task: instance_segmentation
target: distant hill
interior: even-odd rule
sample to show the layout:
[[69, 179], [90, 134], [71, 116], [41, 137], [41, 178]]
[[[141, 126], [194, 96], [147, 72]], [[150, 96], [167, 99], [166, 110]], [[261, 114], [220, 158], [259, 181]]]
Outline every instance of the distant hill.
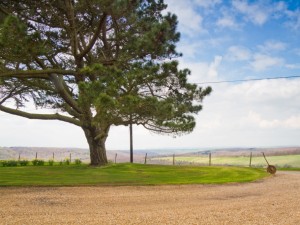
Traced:
[[[60, 161], [64, 160], [68, 158], [69, 160], [71, 153], [71, 159], [80, 159], [85, 162], [89, 162], [90, 158], [88, 149], [74, 148], [59, 148], [37, 147], [0, 147], [0, 160], [17, 159], [20, 157], [22, 159], [32, 160], [36, 158], [36, 154], [38, 159], [48, 160], [53, 158], [54, 154], [54, 161]], [[112, 150], [107, 152], [108, 160], [115, 161], [115, 157], [117, 153], [117, 162], [129, 162], [130, 157], [129, 155], [129, 151], [122, 151]], [[134, 152], [134, 162], [141, 162], [144, 160], [145, 152]]]
[[[134, 162], [143, 163], [146, 152], [149, 157], [162, 156], [170, 156], [174, 154], [178, 156], [184, 156], [207, 155], [211, 153], [216, 156], [248, 156], [252, 152], [253, 156], [261, 156], [261, 152], [263, 152], [267, 155], [271, 156], [280, 155], [293, 155], [300, 154], [300, 147], [276, 147], [272, 148], [237, 148], [203, 149], [199, 149], [195, 148], [191, 149], [156, 149], [134, 150]], [[20, 158], [30, 160], [35, 159], [37, 153], [37, 158], [46, 160], [53, 159], [53, 153], [54, 155], [54, 160], [59, 161], [64, 160], [71, 157], [72, 160], [76, 159], [80, 159], [85, 162], [89, 162], [90, 158], [88, 149], [74, 148], [59, 148], [37, 147], [0, 147], [0, 160], [16, 159]], [[129, 162], [129, 151], [119, 150], [108, 150], [107, 153], [108, 160], [115, 161], [115, 157], [117, 153], [117, 162]]]
[[218, 149], [202, 150], [194, 152], [180, 154], [180, 155], [185, 156], [203, 155], [207, 155], [211, 153], [216, 156], [247, 156], [252, 152], [253, 157], [254, 156], [261, 156], [263, 151], [266, 155], [274, 156], [285, 155], [295, 155], [300, 154], [300, 147], [274, 147], [270, 148], [230, 148]]

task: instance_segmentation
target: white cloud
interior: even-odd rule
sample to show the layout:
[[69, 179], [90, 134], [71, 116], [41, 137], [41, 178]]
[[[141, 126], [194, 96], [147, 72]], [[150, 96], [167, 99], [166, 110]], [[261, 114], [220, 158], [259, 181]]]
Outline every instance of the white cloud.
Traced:
[[224, 28], [229, 28], [233, 29], [238, 28], [238, 25], [235, 20], [234, 17], [228, 15], [224, 15], [223, 17], [218, 19], [216, 23], [217, 25], [218, 26]]
[[218, 78], [218, 69], [222, 61], [222, 56], [215, 56], [213, 62], [209, 64], [208, 71], [208, 77], [212, 79], [214, 79]]
[[220, 66], [222, 61], [222, 56], [216, 55], [213, 60], [212, 62], [187, 62], [182, 60], [180, 63], [180, 68], [188, 68], [190, 69], [192, 73], [190, 77], [189, 76], [189, 81], [195, 83], [200, 83], [210, 81], [216, 81], [219, 79], [218, 72]]
[[269, 16], [269, 12], [263, 7], [258, 3], [248, 4], [248, 2], [243, 0], [244, 1], [238, 0], [236, 0], [232, 2], [234, 8], [239, 12], [245, 15], [246, 19], [253, 23], [257, 25], [262, 25], [267, 21]]
[[248, 114], [247, 119], [245, 120], [253, 125], [263, 129], [285, 128], [292, 129], [299, 129], [300, 127], [300, 115], [293, 115], [285, 119], [267, 119], [262, 117], [259, 113], [252, 111], [251, 110]]
[[289, 19], [289, 21], [287, 23], [288, 27], [292, 28], [292, 29], [297, 31], [298, 30], [300, 29], [300, 10], [299, 8], [295, 10], [294, 11], [286, 9], [285, 11], [284, 11], [286, 15]]
[[180, 42], [177, 48], [179, 52], [183, 53], [183, 57], [186, 58], [194, 58], [196, 55], [205, 44], [202, 42], [192, 42], [194, 43], [188, 42], [186, 43]]
[[249, 49], [245, 47], [241, 46], [230, 46], [227, 52], [226, 57], [228, 60], [235, 61], [242, 61], [249, 60], [251, 57], [251, 53]]
[[196, 11], [195, 7], [195, 3], [189, 0], [183, 1], [167, 0], [166, 2], [168, 5], [168, 9], [167, 7], [166, 11], [174, 13], [178, 16], [179, 26], [179, 31], [191, 37], [198, 35], [200, 33], [204, 33], [208, 32], [203, 28], [203, 17]]
[[266, 41], [263, 45], [259, 45], [258, 47], [261, 51], [265, 52], [276, 51], [282, 51], [286, 49], [287, 45], [286, 43], [279, 41], [271, 40]]
[[199, 6], [206, 8], [212, 7], [221, 3], [223, 1], [219, 0], [195, 0], [195, 3]]
[[296, 48], [292, 51], [297, 55], [300, 56], [300, 48]]
[[284, 64], [284, 60], [282, 58], [274, 57], [267, 55], [259, 53], [255, 54], [254, 53], [253, 60], [250, 64], [252, 68], [256, 71], [263, 71], [270, 68], [275, 67], [281, 66]]
[[285, 67], [289, 69], [300, 69], [300, 64], [299, 63], [297, 64], [286, 64]]

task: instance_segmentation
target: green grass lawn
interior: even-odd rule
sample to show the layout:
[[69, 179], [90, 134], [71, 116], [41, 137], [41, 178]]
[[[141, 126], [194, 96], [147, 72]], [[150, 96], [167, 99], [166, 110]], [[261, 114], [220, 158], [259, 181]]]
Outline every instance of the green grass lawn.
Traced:
[[[267, 159], [270, 164], [279, 167], [300, 167], [300, 155], [285, 155], [283, 156], [267, 156]], [[235, 156], [227, 157], [214, 157], [212, 154], [212, 164], [219, 165], [245, 166], [248, 166], [250, 160], [249, 156], [245, 157], [243, 156], [239, 156], [233, 157]], [[181, 162], [195, 163], [207, 165], [209, 161], [208, 156], [201, 156], [185, 157], [181, 157], [179, 156], [175, 158], [177, 163]], [[253, 157], [252, 160], [252, 165], [261, 167], [264, 166], [268, 166], [265, 160], [262, 155], [261, 157]], [[174, 158], [170, 157], [164, 157], [162, 158], [155, 158], [157, 159], [162, 160], [166, 160], [172, 163], [173, 159]]]
[[286, 171], [300, 171], [300, 168], [280, 168], [277, 170]]
[[144, 165], [140, 164], [133, 164], [126, 163], [122, 164], [114, 164], [104, 167], [91, 167], [87, 165], [51, 166], [0, 167], [0, 186], [69, 186], [92, 185], [159, 185], [182, 184], [219, 184], [235, 182], [248, 182], [263, 178], [269, 175], [263, 169], [234, 167], [205, 167], [183, 166]]

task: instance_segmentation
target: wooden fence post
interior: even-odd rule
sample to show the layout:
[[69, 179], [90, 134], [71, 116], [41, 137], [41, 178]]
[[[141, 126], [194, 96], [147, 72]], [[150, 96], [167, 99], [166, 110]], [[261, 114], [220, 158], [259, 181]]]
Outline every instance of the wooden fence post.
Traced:
[[18, 161], [20, 161], [20, 152], [19, 154]]
[[117, 161], [117, 152], [115, 155], [115, 165]]
[[250, 160], [249, 167], [253, 166], [251, 165], [252, 163], [252, 151], [250, 154]]
[[54, 162], [55, 155], [53, 151], [53, 160]]
[[36, 152], [35, 160], [36, 159], [37, 160], [38, 153]]
[[147, 164], [147, 154], [146, 152], [144, 164]]
[[209, 153], [209, 166], [211, 166], [211, 153]]

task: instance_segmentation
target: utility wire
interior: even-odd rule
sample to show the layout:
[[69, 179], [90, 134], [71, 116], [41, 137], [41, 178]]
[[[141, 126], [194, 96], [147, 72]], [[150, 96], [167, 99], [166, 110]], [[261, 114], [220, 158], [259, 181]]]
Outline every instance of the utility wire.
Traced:
[[298, 76], [293, 76], [277, 77], [261, 78], [245, 79], [236, 80], [220, 81], [210, 81], [206, 82], [196, 83], [194, 84], [213, 84], [226, 83], [243, 82], [254, 81], [267, 80], [284, 79], [299, 78], [300, 76], [300, 75], [296, 75]]

